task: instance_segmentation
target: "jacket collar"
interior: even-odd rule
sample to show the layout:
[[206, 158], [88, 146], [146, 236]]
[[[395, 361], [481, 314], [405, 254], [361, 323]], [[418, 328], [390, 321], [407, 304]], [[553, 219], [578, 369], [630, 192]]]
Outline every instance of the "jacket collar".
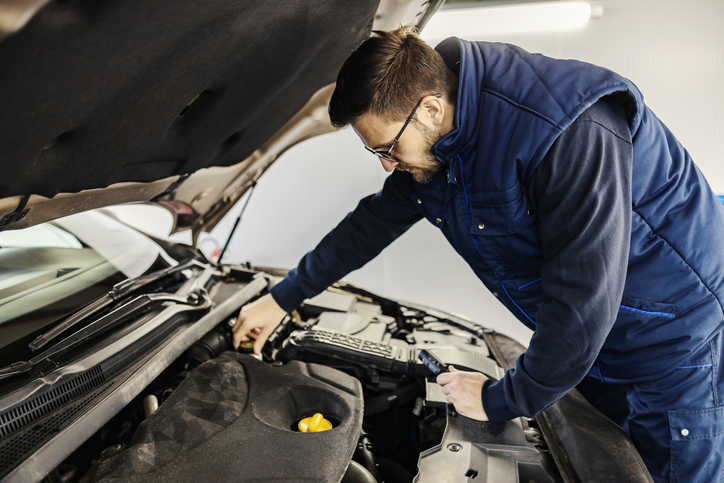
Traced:
[[447, 167], [457, 159], [457, 155], [464, 152], [471, 144], [477, 143], [478, 119], [480, 82], [484, 75], [485, 70], [480, 53], [475, 51], [469, 42], [453, 37], [442, 42], [436, 48], [441, 54], [448, 65], [452, 64], [451, 60], [450, 43], [456, 40], [459, 50], [459, 83], [453, 122], [453, 129], [438, 140], [431, 148], [432, 153]]

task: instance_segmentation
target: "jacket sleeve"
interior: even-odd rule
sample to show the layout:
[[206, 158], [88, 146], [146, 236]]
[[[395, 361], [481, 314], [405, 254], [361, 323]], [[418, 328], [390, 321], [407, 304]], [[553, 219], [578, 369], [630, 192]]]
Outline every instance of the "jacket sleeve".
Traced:
[[295, 310], [305, 299], [317, 295], [327, 287], [352, 271], [361, 267], [376, 256], [393, 241], [423, 217], [409, 198], [414, 194], [414, 186], [410, 173], [395, 171], [386, 180], [381, 191], [361, 200], [355, 210], [348, 214], [330, 233], [325, 236], [315, 249], [305, 255], [295, 269], [291, 270], [285, 278], [271, 289], [271, 295], [280, 306], [288, 312]]
[[482, 392], [483, 406], [491, 422], [501, 422], [521, 415], [533, 417], [554, 403], [584, 378], [594, 363], [617, 317], [626, 277], [631, 230], [631, 176], [633, 151], [626, 115], [621, 108], [605, 98], [586, 111], [576, 121], [563, 131], [537, 169], [527, 191], [540, 219], [539, 236], [543, 248], [544, 264], [541, 273], [542, 290], [549, 297], [537, 313], [536, 328], [527, 350], [500, 381], [485, 381]]

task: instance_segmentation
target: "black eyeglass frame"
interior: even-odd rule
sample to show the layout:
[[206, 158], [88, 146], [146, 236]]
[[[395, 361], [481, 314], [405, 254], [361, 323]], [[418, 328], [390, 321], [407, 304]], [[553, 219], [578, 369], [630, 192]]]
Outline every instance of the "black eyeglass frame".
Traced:
[[[365, 149], [376, 156], [383, 159], [390, 160], [398, 164], [400, 161], [396, 156], [391, 153], [396, 144], [415, 114], [421, 103], [427, 96], [425, 96], [417, 103], [411, 113], [407, 118], [403, 126], [393, 141], [389, 149], [385, 151], [381, 150], [374, 150], [365, 145]], [[439, 93], [432, 96], [439, 98], [443, 95]]]

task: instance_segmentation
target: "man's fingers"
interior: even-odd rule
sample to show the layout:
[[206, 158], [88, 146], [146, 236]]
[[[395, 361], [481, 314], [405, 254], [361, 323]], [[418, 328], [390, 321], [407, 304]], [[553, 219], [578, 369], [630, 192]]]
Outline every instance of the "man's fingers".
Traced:
[[457, 378], [458, 376], [453, 374], [461, 372], [452, 366], [448, 366], [450, 372], [445, 372], [441, 373], [437, 376], [436, 381], [439, 385], [443, 385], [448, 384]]
[[240, 316], [237, 322], [232, 330], [234, 347], [235, 349], [238, 348], [241, 342], [249, 340], [249, 336], [256, 328], [252, 327], [248, 327], [250, 323], [248, 319], [244, 319]]
[[285, 312], [274, 300], [269, 293], [257, 300], [243, 307], [239, 314], [236, 322], [233, 328], [233, 339], [234, 347], [238, 347], [241, 342], [255, 339], [254, 352], [258, 354], [268, 338], [281, 321]]
[[450, 373], [442, 373], [437, 376], [436, 381], [439, 385], [444, 386], [444, 385], [449, 383], [452, 381], [453, 377]]
[[262, 332], [256, 339], [253, 345], [253, 351], [255, 355], [259, 355], [268, 337], [268, 335], [266, 335]]
[[260, 354], [263, 347], [268, 338], [276, 327], [266, 327], [256, 336], [256, 340], [254, 343], [253, 348], [254, 354]]
[[238, 316], [234, 326], [233, 325], [232, 331], [237, 331], [241, 326], [242, 325], [245, 318], [242, 312], [240, 312]]
[[237, 350], [239, 346], [242, 341], [247, 341], [248, 337], [240, 331], [237, 331], [233, 332], [233, 348]]

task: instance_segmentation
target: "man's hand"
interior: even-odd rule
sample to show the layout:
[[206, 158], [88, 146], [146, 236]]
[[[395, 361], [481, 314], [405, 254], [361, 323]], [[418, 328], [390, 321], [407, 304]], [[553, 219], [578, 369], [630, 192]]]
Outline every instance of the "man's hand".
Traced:
[[481, 393], [483, 384], [488, 378], [481, 373], [473, 372], [457, 371], [453, 366], [449, 366], [449, 372], [442, 373], [438, 375], [436, 381], [442, 387], [442, 391], [446, 396], [447, 404], [453, 404], [458, 413], [469, 418], [482, 421], [489, 421], [483, 408], [481, 398]]
[[233, 344], [236, 349], [242, 341], [248, 341], [250, 338], [255, 339], [253, 350], [255, 354], [259, 354], [268, 338], [273, 332], [283, 319], [285, 312], [275, 301], [270, 294], [267, 294], [252, 303], [244, 306], [239, 315], [236, 323], [233, 329]]

